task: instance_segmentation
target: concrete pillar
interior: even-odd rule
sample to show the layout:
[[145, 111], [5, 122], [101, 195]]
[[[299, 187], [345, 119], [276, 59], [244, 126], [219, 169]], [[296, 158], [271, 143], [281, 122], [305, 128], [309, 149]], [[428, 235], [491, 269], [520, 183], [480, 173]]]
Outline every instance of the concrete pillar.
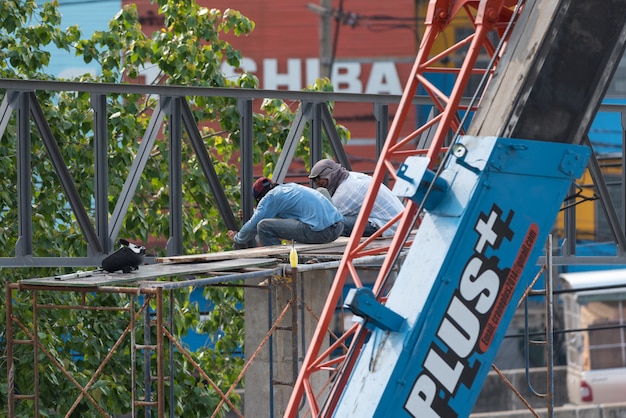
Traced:
[[[291, 394], [297, 373], [317, 325], [317, 321], [313, 314], [320, 315], [326, 301], [331, 284], [335, 274], [335, 270], [320, 269], [297, 273], [295, 281], [290, 278], [280, 277], [273, 278], [271, 285], [259, 286], [246, 286], [245, 291], [245, 351], [246, 363], [254, 356], [245, 374], [244, 389], [244, 411], [246, 416], [282, 417]], [[326, 378], [319, 372], [313, 385], [321, 390]], [[294, 312], [289, 305], [295, 292], [297, 296], [296, 310]], [[275, 330], [270, 335], [270, 331], [274, 326]]]

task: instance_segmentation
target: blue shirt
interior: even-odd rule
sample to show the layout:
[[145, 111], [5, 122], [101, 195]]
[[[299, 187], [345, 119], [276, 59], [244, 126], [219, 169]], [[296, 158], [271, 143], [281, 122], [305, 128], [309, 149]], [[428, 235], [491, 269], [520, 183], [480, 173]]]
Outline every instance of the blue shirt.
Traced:
[[278, 185], [268, 192], [260, 201], [253, 215], [235, 236], [235, 242], [241, 244], [249, 241], [257, 235], [257, 225], [261, 220], [271, 218], [296, 219], [310, 226], [313, 231], [321, 231], [340, 221], [344, 221], [344, 217], [327, 198], [318, 191], [295, 183], [288, 183]]

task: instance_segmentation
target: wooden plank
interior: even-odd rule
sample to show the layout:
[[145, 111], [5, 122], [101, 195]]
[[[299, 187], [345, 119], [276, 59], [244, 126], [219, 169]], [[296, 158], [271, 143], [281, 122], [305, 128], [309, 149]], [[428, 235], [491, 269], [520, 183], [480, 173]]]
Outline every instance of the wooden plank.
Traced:
[[[244, 249], [202, 254], [164, 257], [157, 257], [156, 261], [160, 263], [166, 262], [169, 263], [181, 263], [202, 262], [241, 258], [283, 255], [288, 255], [292, 245], [281, 245], [277, 246], [270, 246]], [[344, 246], [346, 245], [349, 239], [348, 237], [341, 237], [331, 243], [323, 244], [302, 244], [298, 243], [294, 245], [298, 252], [304, 252], [308, 250], [316, 250]]]
[[265, 267], [276, 264], [278, 260], [270, 258], [250, 258], [246, 259], [225, 260], [207, 263], [160, 263], [140, 266], [138, 270], [127, 273], [118, 272], [110, 273], [100, 270], [79, 272], [62, 276], [57, 276], [20, 280], [22, 284], [34, 285], [80, 287], [107, 286], [132, 283], [141, 280], [147, 280], [182, 275], [191, 275], [222, 271], [235, 270], [254, 267]]

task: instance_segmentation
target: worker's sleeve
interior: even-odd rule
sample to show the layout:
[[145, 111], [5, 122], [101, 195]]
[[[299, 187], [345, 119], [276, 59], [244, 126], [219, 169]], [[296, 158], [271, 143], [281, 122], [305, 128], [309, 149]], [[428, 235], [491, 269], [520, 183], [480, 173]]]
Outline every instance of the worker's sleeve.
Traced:
[[239, 232], [235, 235], [234, 240], [236, 244], [243, 244], [248, 242], [253, 239], [257, 234], [257, 225], [261, 220], [269, 217], [273, 217], [273, 200], [270, 195], [266, 195], [259, 204], [254, 212], [252, 217], [243, 225]]
[[254, 216], [244, 224], [239, 232], [235, 235], [234, 239], [235, 243], [239, 244], [243, 244], [253, 239], [256, 235], [256, 228], [259, 220], [255, 221], [255, 214]]

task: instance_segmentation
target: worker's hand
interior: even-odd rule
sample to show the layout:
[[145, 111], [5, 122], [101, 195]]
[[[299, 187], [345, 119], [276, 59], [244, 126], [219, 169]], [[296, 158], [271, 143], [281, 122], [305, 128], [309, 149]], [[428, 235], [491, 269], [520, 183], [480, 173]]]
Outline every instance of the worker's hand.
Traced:
[[235, 242], [235, 236], [237, 233], [237, 231], [232, 230], [228, 230], [227, 233], [227, 235], [231, 241]]

